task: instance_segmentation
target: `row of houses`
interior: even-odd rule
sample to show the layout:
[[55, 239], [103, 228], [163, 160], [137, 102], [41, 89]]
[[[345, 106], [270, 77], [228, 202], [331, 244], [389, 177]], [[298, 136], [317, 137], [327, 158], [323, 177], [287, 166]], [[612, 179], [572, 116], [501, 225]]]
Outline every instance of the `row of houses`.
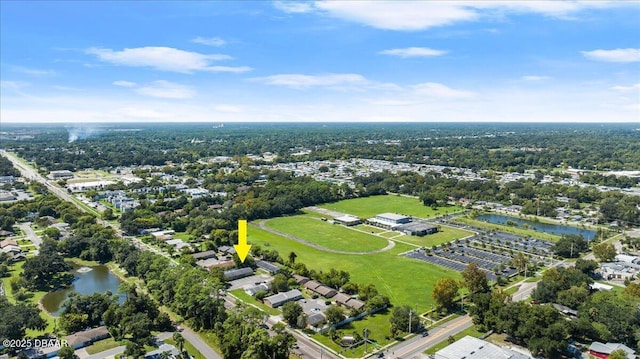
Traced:
[[365, 302], [352, 297], [344, 293], [339, 292], [332, 288], [324, 285], [321, 283], [299, 275], [295, 275], [293, 276], [297, 283], [301, 285], [308, 290], [323, 297], [330, 299], [332, 298], [338, 305], [352, 309], [361, 310], [366, 306]]

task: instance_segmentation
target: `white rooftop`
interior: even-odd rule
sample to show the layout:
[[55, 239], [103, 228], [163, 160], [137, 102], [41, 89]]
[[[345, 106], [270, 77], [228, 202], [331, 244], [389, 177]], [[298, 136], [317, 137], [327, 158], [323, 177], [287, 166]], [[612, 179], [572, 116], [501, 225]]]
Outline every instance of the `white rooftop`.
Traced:
[[381, 213], [383, 214], [379, 214], [375, 217], [378, 217], [395, 221], [403, 219], [408, 218], [408, 216], [392, 213]]
[[435, 354], [435, 359], [459, 359], [463, 358], [468, 359], [485, 359], [489, 358], [494, 359], [531, 359], [531, 356], [519, 352], [513, 351], [507, 348], [503, 348], [480, 339], [469, 336], [465, 336], [454, 343], [442, 349]]

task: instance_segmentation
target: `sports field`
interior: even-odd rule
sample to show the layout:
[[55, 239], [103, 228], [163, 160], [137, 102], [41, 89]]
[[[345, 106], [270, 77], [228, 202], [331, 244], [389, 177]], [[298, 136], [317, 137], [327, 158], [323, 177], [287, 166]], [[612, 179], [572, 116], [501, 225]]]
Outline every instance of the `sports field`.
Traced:
[[293, 216], [291, 217], [283, 217], [271, 219], [265, 222], [267, 226], [278, 231], [293, 235], [326, 248], [344, 251], [359, 252], [365, 252], [384, 248], [389, 242], [382, 238], [346, 228], [337, 224], [333, 224], [306, 216]]
[[387, 251], [371, 254], [343, 254], [329, 253], [262, 230], [252, 224], [248, 231], [248, 240], [250, 244], [260, 244], [278, 250], [282, 256], [287, 256], [291, 252], [295, 252], [297, 256], [297, 261], [305, 263], [309, 269], [328, 271], [333, 268], [350, 272], [352, 282], [360, 284], [374, 284], [381, 294], [388, 296], [393, 304], [408, 304], [422, 312], [427, 311], [434, 302], [430, 295], [435, 283], [439, 278], [446, 277], [460, 279], [461, 275], [457, 272], [417, 260], [397, 255], [416, 247], [400, 243], [396, 243], [395, 247]]
[[373, 217], [378, 214], [387, 212], [408, 215], [420, 218], [428, 218], [463, 210], [458, 206], [439, 207], [436, 211], [429, 207], [425, 206], [418, 199], [393, 195], [376, 196], [364, 197], [340, 201], [338, 202], [325, 204], [318, 207], [354, 215], [363, 218], [368, 218]]

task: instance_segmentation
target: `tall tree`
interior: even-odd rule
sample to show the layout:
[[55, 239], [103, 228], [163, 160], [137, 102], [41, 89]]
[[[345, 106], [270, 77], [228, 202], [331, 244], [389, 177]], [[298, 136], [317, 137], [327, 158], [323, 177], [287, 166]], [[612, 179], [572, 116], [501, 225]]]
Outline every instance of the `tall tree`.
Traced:
[[616, 250], [613, 244], [609, 243], [602, 243], [593, 247], [593, 253], [596, 258], [601, 262], [611, 262], [615, 260]]
[[489, 288], [487, 281], [486, 274], [483, 270], [479, 268], [475, 262], [470, 262], [462, 273], [464, 279], [464, 283], [471, 293], [484, 292], [488, 290]]
[[516, 269], [521, 273], [527, 268], [529, 260], [528, 259], [523, 253], [519, 252], [513, 257], [513, 258], [511, 262]]
[[181, 333], [177, 332], [174, 332], [172, 336], [173, 339], [176, 343], [181, 354], [183, 353], [183, 351], [185, 340]]
[[288, 302], [283, 305], [282, 309], [283, 317], [292, 327], [297, 327], [298, 318], [303, 312], [303, 308], [296, 302]]
[[435, 285], [432, 293], [432, 297], [437, 303], [441, 307], [445, 308], [449, 308], [452, 304], [455, 297], [459, 289], [458, 281], [450, 278], [442, 278], [437, 281]]
[[288, 258], [289, 264], [294, 264], [297, 257], [297, 254], [293, 251], [289, 253]]

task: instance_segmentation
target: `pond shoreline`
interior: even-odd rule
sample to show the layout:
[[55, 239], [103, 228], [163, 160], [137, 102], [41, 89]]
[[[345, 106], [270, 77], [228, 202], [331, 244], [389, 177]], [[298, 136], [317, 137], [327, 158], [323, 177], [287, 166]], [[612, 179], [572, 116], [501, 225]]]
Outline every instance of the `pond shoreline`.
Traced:
[[532, 230], [538, 232], [561, 236], [564, 234], [577, 234], [582, 235], [585, 239], [590, 240], [595, 239], [597, 232], [592, 229], [576, 227], [563, 224], [538, 221], [503, 214], [491, 213], [484, 213], [475, 217], [474, 219], [480, 221], [510, 227], [509, 222], [514, 223], [513, 227]]
[[37, 303], [39, 308], [48, 315], [58, 318], [64, 303], [72, 293], [76, 293], [88, 295], [96, 293], [105, 293], [109, 291], [117, 295], [120, 285], [127, 281], [117, 271], [111, 268], [110, 263], [103, 264], [93, 261], [87, 261], [71, 258], [66, 261], [75, 267], [72, 272], [75, 278], [72, 285], [47, 292]]

